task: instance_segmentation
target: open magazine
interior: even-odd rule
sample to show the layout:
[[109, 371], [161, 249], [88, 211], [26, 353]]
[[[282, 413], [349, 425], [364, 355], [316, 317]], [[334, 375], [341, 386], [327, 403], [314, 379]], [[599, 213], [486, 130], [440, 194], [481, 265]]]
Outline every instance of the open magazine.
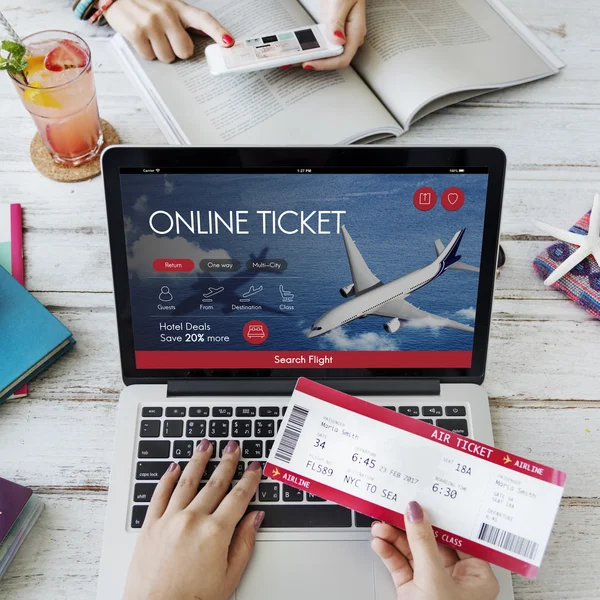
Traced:
[[[438, 109], [485, 92], [534, 80], [556, 74], [563, 64], [498, 0], [368, 0], [368, 37], [349, 68], [329, 72], [306, 71], [301, 68], [216, 76], [210, 75], [204, 55], [205, 48], [212, 40], [199, 37], [193, 59], [168, 65], [139, 58], [124, 39], [118, 35], [113, 38], [115, 47], [128, 73], [138, 84], [143, 98], [170, 143], [202, 145], [260, 145], [365, 143], [386, 137], [403, 135], [416, 120]], [[193, 0], [218, 19], [238, 38], [287, 30], [318, 22], [319, 0]]]

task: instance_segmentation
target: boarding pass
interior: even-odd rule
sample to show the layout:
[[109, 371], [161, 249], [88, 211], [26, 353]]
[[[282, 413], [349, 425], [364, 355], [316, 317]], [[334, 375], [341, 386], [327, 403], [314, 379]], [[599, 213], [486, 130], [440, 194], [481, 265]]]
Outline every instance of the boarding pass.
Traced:
[[409, 501], [416, 500], [426, 509], [439, 542], [530, 578], [535, 578], [543, 557], [564, 489], [566, 474], [556, 470], [350, 396], [306, 379], [299, 379], [263, 473], [271, 478], [404, 529], [403, 513]]

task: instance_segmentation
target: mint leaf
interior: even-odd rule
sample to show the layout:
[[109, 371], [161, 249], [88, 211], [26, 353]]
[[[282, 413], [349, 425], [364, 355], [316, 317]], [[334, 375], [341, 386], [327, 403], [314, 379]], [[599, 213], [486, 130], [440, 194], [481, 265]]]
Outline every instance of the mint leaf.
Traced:
[[25, 47], [17, 42], [10, 40], [3, 40], [0, 45], [0, 49], [5, 52], [9, 53], [9, 57], [0, 56], [0, 70], [5, 70], [14, 75], [21, 75], [26, 80], [24, 72], [28, 65], [28, 63], [25, 57], [26, 51]]

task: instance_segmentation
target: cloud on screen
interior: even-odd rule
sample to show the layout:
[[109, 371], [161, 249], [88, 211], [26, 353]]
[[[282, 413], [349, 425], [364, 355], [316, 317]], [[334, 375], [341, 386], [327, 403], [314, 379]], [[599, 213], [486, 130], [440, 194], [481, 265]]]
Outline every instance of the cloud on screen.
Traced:
[[344, 350], [375, 350], [373, 351], [385, 350], [389, 351], [398, 349], [397, 343], [392, 334], [383, 333], [367, 332], [352, 336], [346, 333], [344, 328], [338, 328], [323, 336], [321, 341], [321, 345], [329, 349]]
[[471, 320], [469, 321], [474, 321], [475, 319], [476, 313], [476, 309], [473, 307], [468, 307], [470, 308], [461, 309], [456, 312], [456, 316], [461, 318]]

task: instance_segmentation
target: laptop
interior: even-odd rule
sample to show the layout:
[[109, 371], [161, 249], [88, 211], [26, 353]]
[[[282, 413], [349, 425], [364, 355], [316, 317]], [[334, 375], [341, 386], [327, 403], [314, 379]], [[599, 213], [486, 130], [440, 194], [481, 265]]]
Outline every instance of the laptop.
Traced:
[[[255, 148], [111, 147], [102, 156], [122, 372], [125, 386], [120, 398], [98, 591], [99, 600], [121, 598], [132, 550], [158, 480], [173, 460], [185, 467], [201, 438], [211, 439], [215, 451], [203, 477], [210, 477], [228, 440], [238, 440], [242, 451], [236, 479], [252, 460], [266, 461], [296, 380], [302, 375], [387, 408], [491, 444], [493, 439], [487, 394], [483, 388], [496, 266], [505, 164], [504, 154], [497, 148], [317, 147]], [[369, 547], [371, 518], [264, 478], [251, 505], [266, 513], [251, 562], [234, 596], [238, 600], [298, 600], [305, 598], [344, 598], [348, 600], [391, 600], [396, 597], [389, 574]], [[513, 599], [510, 574], [498, 569], [502, 600]]]

